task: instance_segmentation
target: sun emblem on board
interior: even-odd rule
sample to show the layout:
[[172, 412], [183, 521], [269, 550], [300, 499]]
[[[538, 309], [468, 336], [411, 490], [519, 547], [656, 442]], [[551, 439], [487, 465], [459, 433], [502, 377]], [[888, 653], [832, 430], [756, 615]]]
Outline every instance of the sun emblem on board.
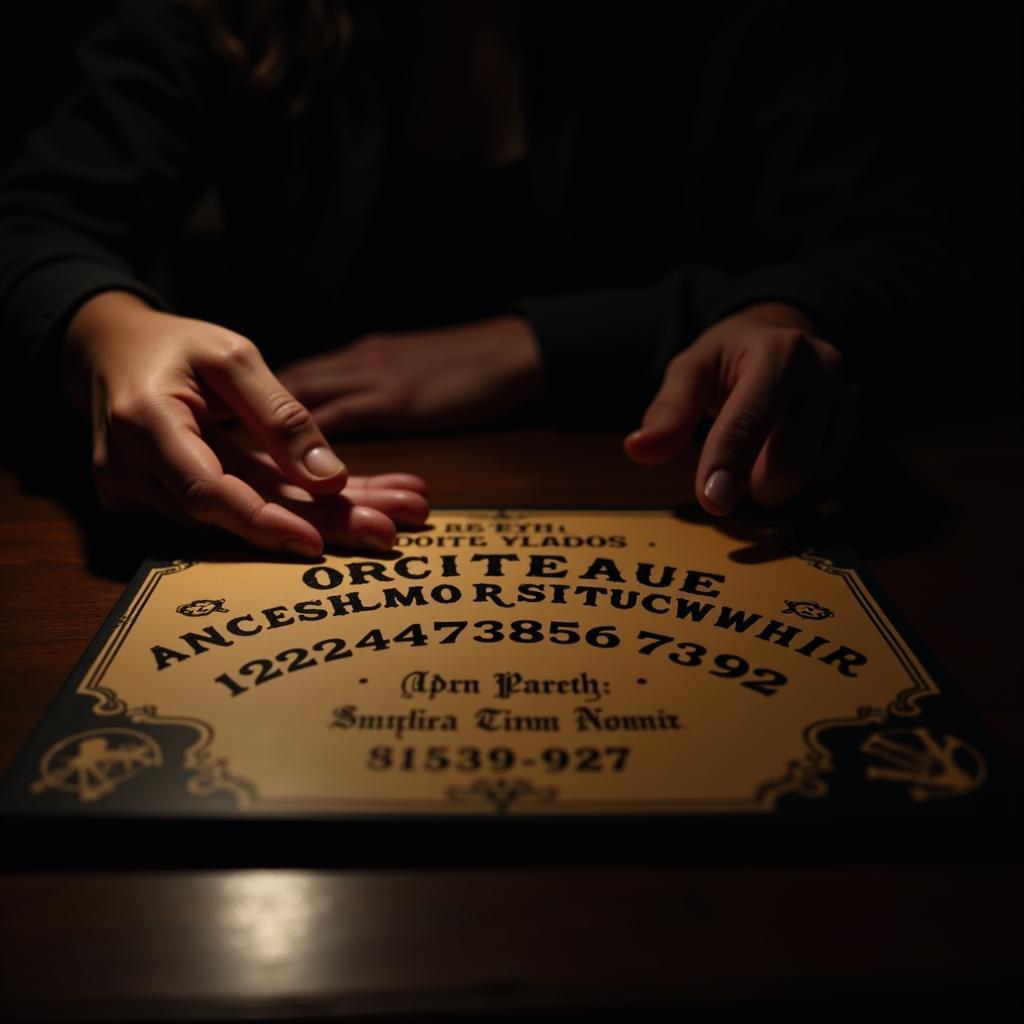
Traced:
[[787, 607], [782, 614], [794, 614], [806, 620], [818, 621], [834, 617], [834, 612], [814, 601], [800, 600], [783, 600]]
[[225, 613], [229, 610], [224, 607], [226, 599], [196, 599], [176, 608], [177, 613], [192, 617], [201, 617], [217, 612]]
[[861, 751], [883, 762], [866, 767], [866, 779], [873, 781], [885, 781], [908, 784], [910, 798], [918, 803], [932, 798], [961, 796], [976, 790], [984, 781], [987, 773], [985, 761], [973, 747], [957, 737], [948, 735], [937, 738], [925, 727], [876, 732], [861, 744]]
[[48, 749], [40, 763], [40, 777], [31, 784], [31, 793], [38, 795], [52, 789], [75, 794], [82, 803], [93, 803], [112, 793], [119, 787], [148, 768], [157, 767], [163, 763], [160, 748], [149, 736], [135, 730], [112, 728], [79, 733], [68, 737]]

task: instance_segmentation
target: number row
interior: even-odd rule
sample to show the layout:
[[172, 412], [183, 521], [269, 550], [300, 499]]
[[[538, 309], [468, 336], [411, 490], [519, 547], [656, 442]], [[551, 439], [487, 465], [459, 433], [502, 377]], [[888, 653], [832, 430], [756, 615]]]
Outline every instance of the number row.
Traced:
[[537, 756], [522, 755], [508, 747], [481, 748], [473, 746], [450, 748], [443, 746], [432, 746], [421, 749], [414, 747], [375, 746], [369, 750], [366, 767], [375, 771], [395, 770], [437, 772], [451, 770], [466, 772], [488, 771], [499, 774], [518, 768], [539, 767], [548, 772], [555, 773], [563, 771], [593, 772], [608, 771], [618, 773], [625, 769], [631, 751], [630, 747], [580, 747], [573, 750], [557, 747], [545, 748]]

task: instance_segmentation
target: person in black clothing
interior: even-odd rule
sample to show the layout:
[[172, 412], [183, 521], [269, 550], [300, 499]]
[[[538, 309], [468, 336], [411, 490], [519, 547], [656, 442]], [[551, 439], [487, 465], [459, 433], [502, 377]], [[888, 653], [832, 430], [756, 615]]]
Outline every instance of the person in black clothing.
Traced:
[[[84, 87], [35, 135], [4, 181], [0, 213], [0, 331], [8, 343], [43, 367], [61, 366], [68, 393], [92, 418], [98, 493], [110, 508], [144, 508], [219, 526], [263, 548], [316, 556], [326, 542], [387, 548], [398, 524], [423, 521], [423, 482], [404, 475], [348, 482], [323, 433], [450, 428], [482, 423], [534, 402], [569, 423], [590, 423], [651, 403], [625, 448], [639, 462], [662, 461], [689, 442], [701, 418], [713, 416], [695, 479], [696, 498], [710, 513], [728, 514], [745, 491], [764, 504], [784, 502], [837, 468], [856, 419], [856, 392], [847, 370], [900, 342], [940, 295], [960, 286], [960, 268], [944, 249], [930, 196], [899, 164], [850, 101], [841, 54], [825, 43], [808, 5], [739, 2], [681, 16], [675, 5], [640, 4], [625, 23], [596, 5], [487, 2], [135, 3], [92, 38], [83, 52]], [[221, 193], [234, 289], [246, 300], [223, 325], [177, 315], [144, 277], [146, 261], [211, 183]], [[266, 451], [243, 453], [217, 427], [229, 415], [244, 420]]]

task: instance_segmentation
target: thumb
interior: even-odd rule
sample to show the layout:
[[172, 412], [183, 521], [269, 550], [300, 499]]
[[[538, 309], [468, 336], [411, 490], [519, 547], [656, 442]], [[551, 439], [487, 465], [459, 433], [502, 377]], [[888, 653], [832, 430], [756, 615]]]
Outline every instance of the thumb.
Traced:
[[321, 432], [309, 410], [286, 389], [269, 369], [255, 345], [240, 336], [234, 336], [220, 353], [202, 361], [200, 369], [203, 379], [259, 440], [286, 476], [292, 481], [313, 493], [324, 494], [340, 492], [347, 480], [347, 470]]

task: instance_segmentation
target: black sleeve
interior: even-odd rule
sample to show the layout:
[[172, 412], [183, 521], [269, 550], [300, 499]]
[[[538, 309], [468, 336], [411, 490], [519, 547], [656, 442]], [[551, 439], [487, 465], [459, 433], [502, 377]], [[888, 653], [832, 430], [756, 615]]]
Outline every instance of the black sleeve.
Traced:
[[144, 273], [157, 241], [174, 237], [208, 175], [210, 120], [209, 97], [204, 98], [204, 50], [197, 38], [198, 27], [184, 7], [166, 3], [130, 2], [82, 48], [81, 88], [33, 135], [0, 184], [0, 335], [11, 358], [36, 357], [58, 335], [77, 307], [92, 295], [111, 288], [135, 292], [160, 309], [165, 303], [145, 282]]
[[582, 375], [588, 393], [569, 411], [641, 392], [650, 397], [669, 358], [715, 322], [755, 302], [780, 300], [806, 311], [824, 337], [845, 352], [856, 370], [884, 359], [887, 345], [912, 343], [928, 334], [911, 326], [940, 318], [942, 305], [967, 290], [966, 271], [952, 253], [940, 198], [859, 103], [844, 49], [811, 14], [810, 4], [751, 4], [710, 43], [692, 120], [680, 115], [678, 124], [691, 124], [690, 163], [684, 172], [688, 237], [680, 248], [695, 257], [644, 288], [606, 289], [526, 298], [515, 304], [537, 334], [553, 399], [576, 395]]

